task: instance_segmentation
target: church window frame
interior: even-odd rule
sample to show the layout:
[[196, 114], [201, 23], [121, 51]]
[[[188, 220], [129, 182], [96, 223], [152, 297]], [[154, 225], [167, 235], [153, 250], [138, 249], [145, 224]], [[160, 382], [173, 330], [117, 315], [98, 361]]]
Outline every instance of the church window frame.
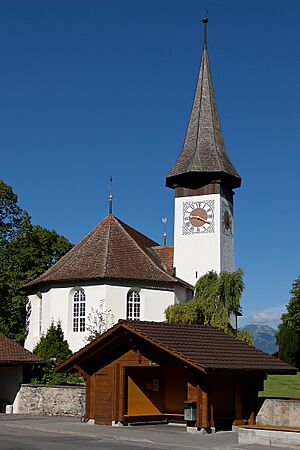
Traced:
[[73, 332], [76, 333], [81, 332], [85, 332], [86, 330], [86, 298], [85, 291], [82, 289], [78, 289], [74, 292], [73, 297]]
[[140, 321], [141, 319], [141, 299], [139, 291], [135, 289], [131, 289], [127, 294], [126, 316], [126, 319], [129, 320]]

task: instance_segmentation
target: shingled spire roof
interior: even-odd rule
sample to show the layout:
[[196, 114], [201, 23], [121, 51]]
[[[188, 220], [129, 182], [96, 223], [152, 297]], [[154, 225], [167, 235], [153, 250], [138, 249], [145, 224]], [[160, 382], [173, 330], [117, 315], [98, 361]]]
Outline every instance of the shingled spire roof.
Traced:
[[166, 255], [160, 255], [158, 249], [160, 247], [157, 243], [110, 214], [101, 222], [84, 238], [53, 266], [40, 276], [25, 286], [27, 290], [36, 289], [39, 285], [59, 284], [67, 282], [80, 282], [96, 280], [117, 280], [121, 282], [127, 280], [134, 280], [157, 286], [164, 285], [173, 286], [178, 283], [190, 288], [186, 283], [172, 276], [172, 268], [168, 267], [169, 261]]
[[208, 19], [204, 17], [204, 43], [200, 68], [191, 114], [184, 142], [183, 148], [174, 166], [166, 178], [166, 186], [172, 188], [179, 186], [193, 188], [197, 188], [213, 180], [222, 180], [228, 187], [235, 188], [241, 186], [241, 178], [232, 163], [225, 149], [213, 88], [206, 41], [206, 26]]

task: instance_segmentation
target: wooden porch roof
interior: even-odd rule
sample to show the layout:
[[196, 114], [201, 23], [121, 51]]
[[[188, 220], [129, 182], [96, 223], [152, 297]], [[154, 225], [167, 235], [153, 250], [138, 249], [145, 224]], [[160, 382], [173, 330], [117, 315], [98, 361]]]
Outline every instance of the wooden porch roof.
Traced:
[[246, 344], [220, 330], [207, 326], [201, 325], [171, 324], [164, 322], [124, 321], [120, 320], [117, 324], [58, 366], [56, 370], [64, 372], [78, 366], [82, 368], [90, 365], [101, 364], [101, 360], [114, 359], [114, 352], [119, 355], [121, 351], [126, 351], [141, 344], [146, 348], [158, 349], [167, 355], [171, 355], [184, 363], [205, 373], [219, 371], [244, 372], [260, 372], [278, 374], [295, 374], [297, 369]]

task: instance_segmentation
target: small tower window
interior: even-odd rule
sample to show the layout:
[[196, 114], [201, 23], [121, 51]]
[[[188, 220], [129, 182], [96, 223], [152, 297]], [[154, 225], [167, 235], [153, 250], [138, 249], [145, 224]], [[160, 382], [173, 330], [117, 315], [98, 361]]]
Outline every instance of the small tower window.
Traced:
[[83, 290], [78, 290], [74, 293], [73, 300], [73, 332], [84, 332], [85, 330], [85, 319], [86, 321], [85, 314], [86, 305], [85, 300], [86, 302], [85, 294]]
[[138, 292], [133, 290], [128, 293], [127, 298], [127, 320], [134, 320], [139, 321], [140, 319], [140, 296]]

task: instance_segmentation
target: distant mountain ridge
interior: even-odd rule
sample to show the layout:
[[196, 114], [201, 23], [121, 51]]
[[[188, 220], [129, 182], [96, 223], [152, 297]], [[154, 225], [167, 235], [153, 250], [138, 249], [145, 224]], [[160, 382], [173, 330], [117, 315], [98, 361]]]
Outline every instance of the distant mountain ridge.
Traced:
[[276, 342], [275, 333], [276, 335], [277, 330], [267, 325], [248, 324], [240, 329], [245, 330], [251, 333], [253, 341], [254, 346], [259, 349], [269, 354], [275, 353], [278, 349]]

